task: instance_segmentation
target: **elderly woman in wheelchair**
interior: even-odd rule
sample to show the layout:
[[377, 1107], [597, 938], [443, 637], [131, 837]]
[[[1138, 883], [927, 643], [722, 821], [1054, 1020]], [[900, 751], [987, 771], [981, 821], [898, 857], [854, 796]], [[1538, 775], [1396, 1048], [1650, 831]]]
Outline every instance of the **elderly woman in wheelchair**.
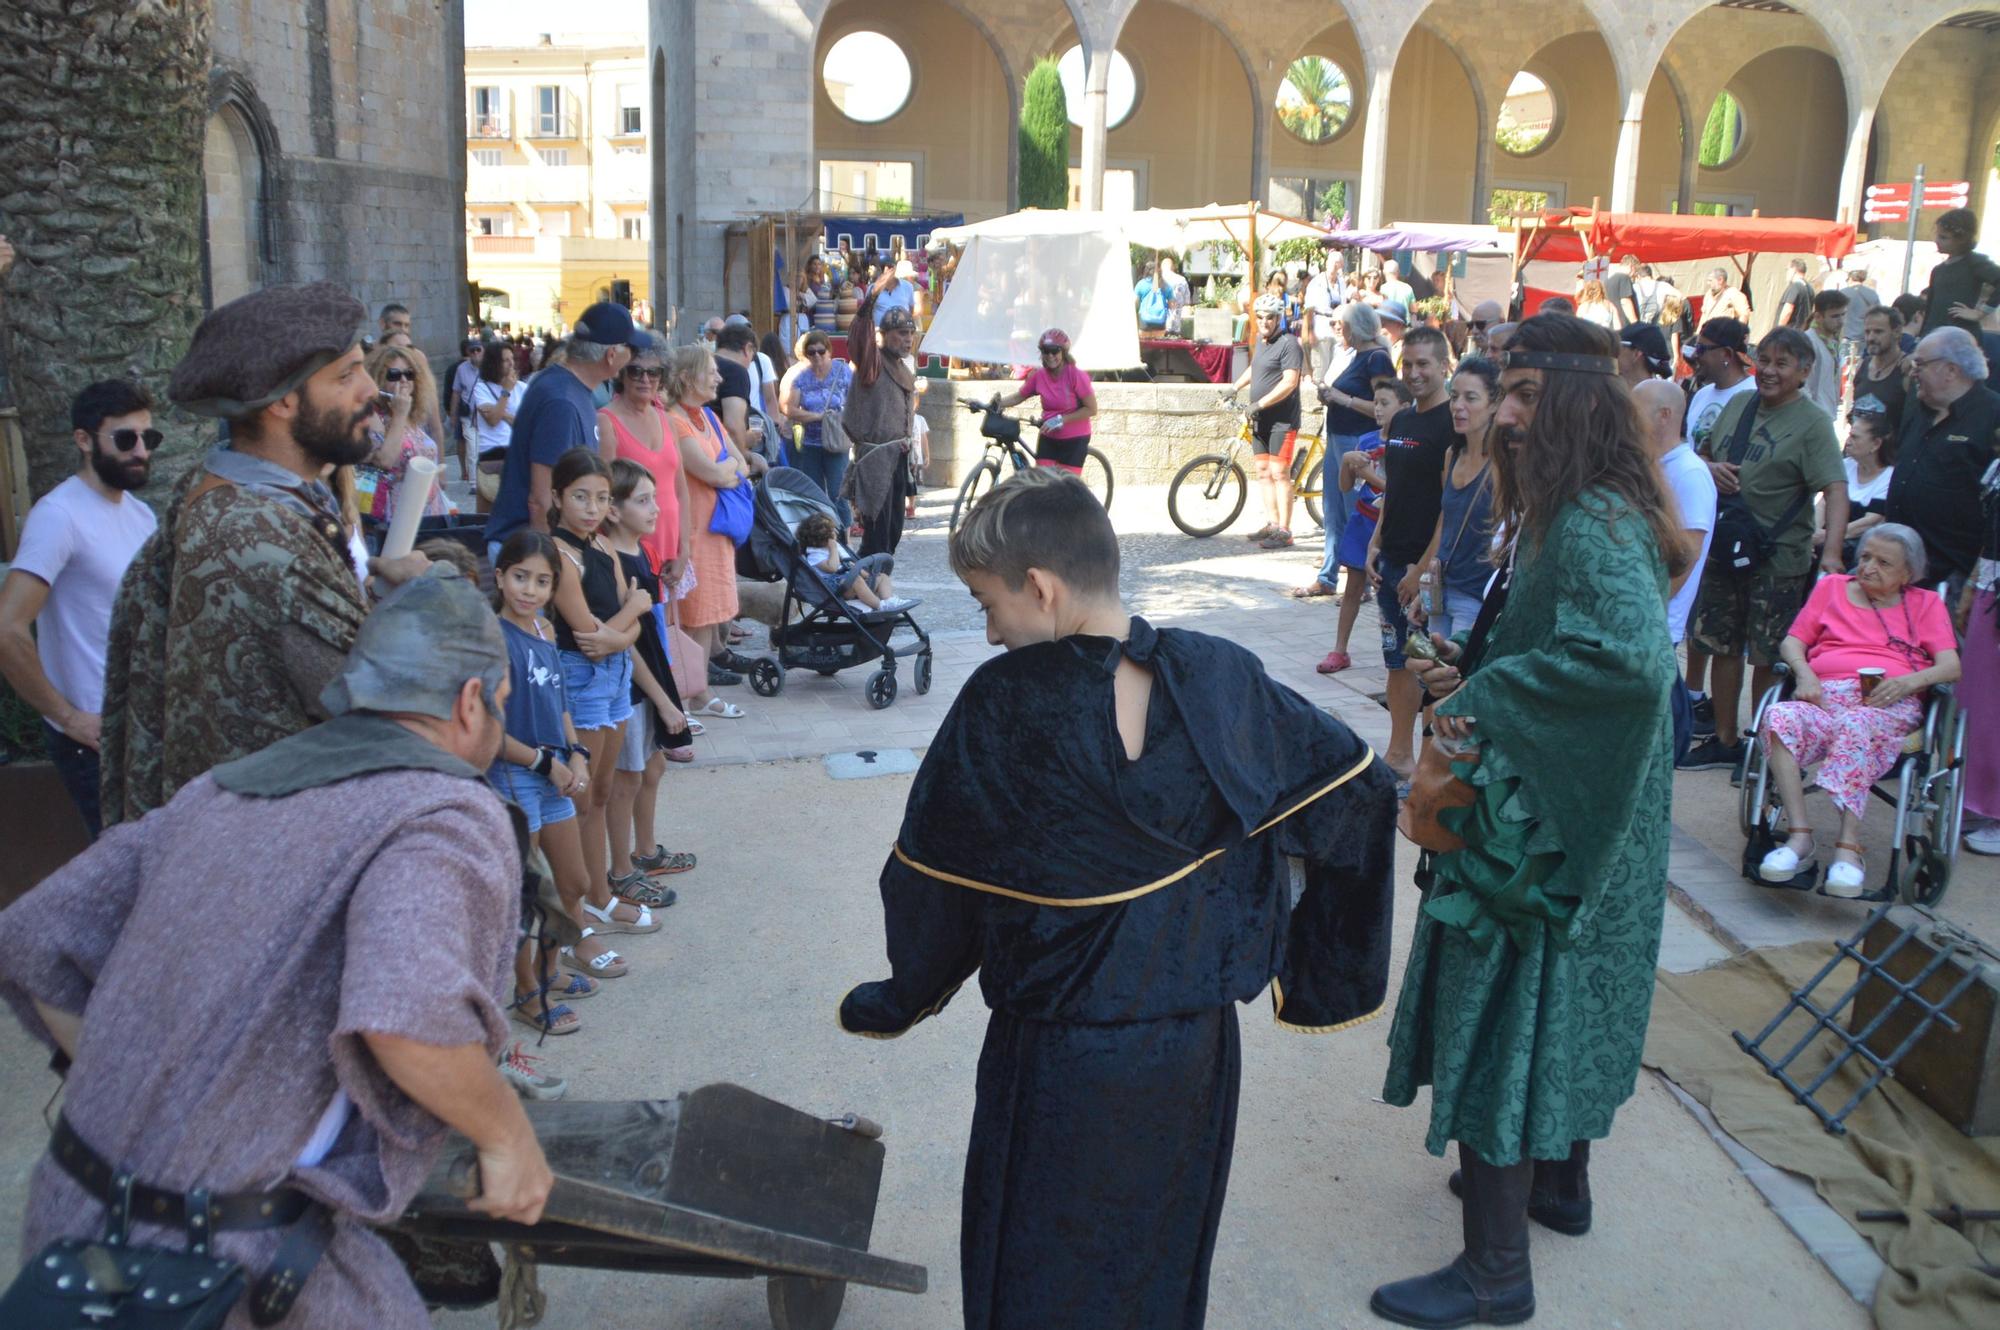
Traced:
[[1921, 538], [1907, 526], [1886, 523], [1869, 531], [1859, 547], [1855, 574], [1822, 577], [1781, 643], [1781, 656], [1793, 679], [1790, 698], [1765, 707], [1760, 736], [1788, 825], [1789, 837], [1763, 858], [1757, 873], [1768, 882], [1786, 882], [1816, 869], [1813, 834], [1806, 815], [1803, 768], [1818, 764], [1818, 783], [1840, 810], [1839, 831], [1825, 877], [1826, 894], [1851, 898], [1862, 894], [1864, 878], [1860, 832], [1871, 788], [1894, 767], [1909, 734], [1923, 726], [1923, 690], [1960, 678], [1957, 642], [1947, 608], [1937, 594], [1920, 586], [1927, 560]]

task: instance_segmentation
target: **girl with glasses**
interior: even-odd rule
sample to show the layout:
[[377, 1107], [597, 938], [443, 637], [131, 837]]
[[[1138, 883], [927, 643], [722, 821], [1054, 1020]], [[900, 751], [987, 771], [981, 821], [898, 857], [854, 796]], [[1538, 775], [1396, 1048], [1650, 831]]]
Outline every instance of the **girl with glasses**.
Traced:
[[[442, 456], [434, 436], [418, 422], [436, 410], [437, 394], [425, 355], [387, 344], [378, 346], [366, 359], [365, 368], [386, 397], [386, 417], [378, 415], [370, 435], [375, 445], [367, 461], [381, 472], [374, 491], [371, 516], [385, 524], [393, 520], [398, 494], [412, 458], [421, 456], [437, 464]], [[433, 484], [424, 505], [424, 516], [444, 516], [449, 511], [442, 484]]]

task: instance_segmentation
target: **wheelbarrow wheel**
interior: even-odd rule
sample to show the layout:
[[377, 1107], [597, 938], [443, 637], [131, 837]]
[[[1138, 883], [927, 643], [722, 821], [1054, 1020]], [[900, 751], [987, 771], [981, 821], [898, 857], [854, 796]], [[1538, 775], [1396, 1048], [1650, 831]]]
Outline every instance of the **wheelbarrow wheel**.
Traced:
[[773, 1330], [833, 1330], [840, 1316], [846, 1287], [845, 1282], [793, 1275], [772, 1275], [767, 1280], [767, 1300]]

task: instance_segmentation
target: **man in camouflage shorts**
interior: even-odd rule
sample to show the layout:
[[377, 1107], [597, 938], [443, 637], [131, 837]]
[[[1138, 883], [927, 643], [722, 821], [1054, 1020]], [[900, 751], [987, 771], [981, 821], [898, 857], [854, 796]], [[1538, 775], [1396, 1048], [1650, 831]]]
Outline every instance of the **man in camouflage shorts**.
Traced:
[[[1746, 650], [1752, 670], [1752, 704], [1769, 687], [1782, 642], [1803, 603], [1813, 577], [1814, 497], [1823, 503], [1826, 537], [1819, 570], [1838, 573], [1849, 505], [1839, 445], [1829, 415], [1802, 391], [1816, 354], [1813, 343], [1795, 329], [1775, 329], [1758, 344], [1757, 391], [1739, 394], [1727, 403], [1699, 449], [1716, 480], [1720, 502], [1715, 535], [1693, 614], [1695, 648], [1711, 654], [1714, 735], [1690, 748], [1676, 765], [1683, 770], [1737, 767], [1743, 759], [1739, 712]], [[1726, 534], [1733, 520], [1740, 531], [1744, 513], [1770, 540], [1769, 554], [1755, 567], [1744, 567]]]

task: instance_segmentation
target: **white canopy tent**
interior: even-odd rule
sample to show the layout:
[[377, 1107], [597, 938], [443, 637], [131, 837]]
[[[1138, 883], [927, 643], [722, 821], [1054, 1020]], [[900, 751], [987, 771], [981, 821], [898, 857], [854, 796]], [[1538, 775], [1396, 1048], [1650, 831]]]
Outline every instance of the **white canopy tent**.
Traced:
[[978, 362], [1023, 365], [1039, 363], [1036, 341], [1043, 329], [1058, 326], [1070, 334], [1075, 359], [1086, 369], [1126, 369], [1141, 364], [1133, 308], [1128, 246], [1172, 250], [1227, 241], [1260, 253], [1289, 239], [1324, 237], [1318, 226], [1246, 203], [1119, 213], [1032, 209], [932, 233], [932, 244], [962, 247], [955, 274], [924, 338], [925, 351]]
[[1039, 363], [1038, 340], [1044, 329], [1060, 328], [1069, 334], [1073, 358], [1086, 370], [1120, 370], [1141, 364], [1134, 316], [1126, 232], [1103, 214], [1034, 210], [933, 233], [933, 241], [963, 246], [951, 283], [922, 339], [923, 352], [988, 364], [1030, 365]]

